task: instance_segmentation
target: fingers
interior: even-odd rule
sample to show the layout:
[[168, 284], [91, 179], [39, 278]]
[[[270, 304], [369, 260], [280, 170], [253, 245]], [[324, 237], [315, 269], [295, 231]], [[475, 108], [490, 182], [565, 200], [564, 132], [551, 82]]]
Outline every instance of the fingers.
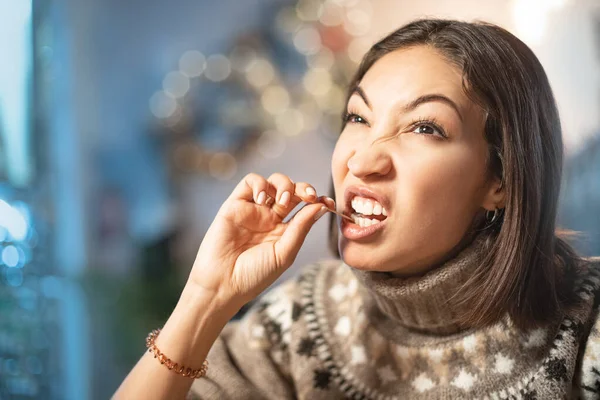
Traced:
[[313, 186], [304, 182], [295, 183], [286, 175], [279, 173], [275, 173], [269, 177], [268, 182], [272, 185], [276, 192], [276, 196], [272, 204], [267, 204], [273, 207], [272, 208], [280, 217], [285, 218], [289, 213], [293, 209], [302, 201], [309, 203], [319, 202], [327, 197], [317, 197], [317, 192]]
[[293, 181], [287, 176], [283, 174], [279, 173], [275, 173], [268, 178], [268, 182], [276, 189], [276, 195], [275, 200], [277, 204], [283, 207], [287, 207], [291, 199], [291, 196], [294, 192], [295, 185]]
[[295, 195], [299, 197], [303, 201], [305, 201], [309, 203], [313, 203], [317, 201], [317, 193], [314, 187], [306, 182], [300, 182], [295, 184]]
[[291, 265], [295, 259], [308, 233], [317, 220], [327, 212], [327, 207], [320, 203], [309, 204], [299, 211], [289, 223], [281, 238], [277, 242], [275, 246], [277, 254], [281, 256], [280, 265]]
[[275, 213], [276, 212], [280, 217], [284, 218], [297, 203], [292, 201], [292, 197], [295, 191], [295, 183], [287, 176], [280, 173], [276, 173], [271, 175], [268, 179], [269, 184], [275, 189], [275, 195], [273, 198], [272, 204], [269, 204]]
[[259, 205], [264, 205], [267, 201], [268, 196], [275, 197], [275, 190], [263, 176], [254, 173], [250, 173], [243, 178], [230, 195], [230, 199], [237, 199], [251, 201]]
[[244, 177], [236, 187], [230, 196], [231, 199], [243, 200], [270, 207], [278, 215], [283, 219], [302, 201], [309, 203], [314, 203], [319, 202], [327, 205], [328, 208], [335, 209], [335, 204], [332, 199], [324, 196], [318, 197], [315, 188], [311, 185], [305, 182], [294, 183], [288, 176], [280, 173], [273, 174], [267, 179], [255, 173], [250, 173]]
[[335, 210], [335, 202], [331, 198], [324, 196], [318, 197], [315, 188], [306, 182], [295, 183], [286, 175], [277, 173], [272, 175], [267, 179], [257, 174], [251, 173], [242, 179], [230, 196], [230, 200], [243, 200], [254, 203], [259, 206], [270, 207], [282, 220], [302, 201], [309, 203], [297, 213], [287, 224], [286, 228], [281, 237], [275, 244], [278, 256], [282, 265], [291, 265], [310, 230], [317, 220], [327, 213], [327, 209]]
[[336, 208], [335, 201], [331, 198], [327, 196], [321, 196], [316, 200], [320, 203], [321, 203], [325, 204], [330, 210], [332, 210], [336, 211]]

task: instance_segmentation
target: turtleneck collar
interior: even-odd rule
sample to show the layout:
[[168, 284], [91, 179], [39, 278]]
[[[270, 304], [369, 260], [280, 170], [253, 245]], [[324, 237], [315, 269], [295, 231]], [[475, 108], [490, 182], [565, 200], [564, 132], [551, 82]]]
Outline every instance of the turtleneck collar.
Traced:
[[385, 317], [407, 329], [418, 331], [424, 333], [445, 335], [459, 332], [468, 328], [457, 323], [457, 317], [463, 313], [460, 307], [448, 301], [465, 283], [484, 257], [489, 246], [487, 235], [478, 235], [454, 257], [422, 276], [410, 278], [397, 278], [388, 273], [363, 271], [351, 268], [361, 284], [367, 307], [376, 307]]

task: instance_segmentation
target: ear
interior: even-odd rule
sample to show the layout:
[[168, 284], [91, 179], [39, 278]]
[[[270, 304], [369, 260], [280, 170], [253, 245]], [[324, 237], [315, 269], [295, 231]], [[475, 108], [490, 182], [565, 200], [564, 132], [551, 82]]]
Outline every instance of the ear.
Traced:
[[493, 211], [498, 208], [501, 209], [505, 207], [506, 201], [506, 192], [505, 187], [502, 182], [499, 178], [494, 177], [490, 179], [487, 185], [486, 189], [481, 206], [485, 209], [489, 211]]

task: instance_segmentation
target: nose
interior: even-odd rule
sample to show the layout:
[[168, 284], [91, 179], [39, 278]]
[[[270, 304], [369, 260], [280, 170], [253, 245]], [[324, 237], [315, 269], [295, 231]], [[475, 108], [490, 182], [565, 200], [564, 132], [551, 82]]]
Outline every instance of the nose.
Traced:
[[374, 142], [357, 148], [348, 160], [347, 165], [349, 171], [355, 176], [362, 179], [373, 176], [385, 176], [392, 170], [392, 161], [388, 152], [385, 148], [385, 143], [378, 143]]

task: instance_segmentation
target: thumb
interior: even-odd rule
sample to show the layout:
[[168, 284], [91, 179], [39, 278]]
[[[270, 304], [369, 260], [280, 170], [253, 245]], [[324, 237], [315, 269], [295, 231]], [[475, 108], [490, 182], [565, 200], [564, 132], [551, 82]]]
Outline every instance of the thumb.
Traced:
[[288, 223], [286, 230], [276, 244], [275, 249], [281, 261], [286, 267], [292, 264], [296, 257], [308, 233], [317, 220], [327, 212], [327, 208], [321, 203], [314, 203], [306, 206], [297, 213]]

